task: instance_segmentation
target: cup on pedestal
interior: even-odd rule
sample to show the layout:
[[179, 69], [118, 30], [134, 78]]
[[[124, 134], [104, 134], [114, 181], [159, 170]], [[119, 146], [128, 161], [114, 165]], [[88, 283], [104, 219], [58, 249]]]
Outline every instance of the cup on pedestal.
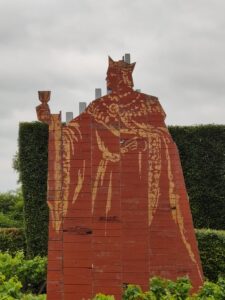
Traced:
[[40, 102], [44, 103], [42, 104], [47, 104], [49, 102], [51, 94], [51, 91], [38, 91], [39, 98]]

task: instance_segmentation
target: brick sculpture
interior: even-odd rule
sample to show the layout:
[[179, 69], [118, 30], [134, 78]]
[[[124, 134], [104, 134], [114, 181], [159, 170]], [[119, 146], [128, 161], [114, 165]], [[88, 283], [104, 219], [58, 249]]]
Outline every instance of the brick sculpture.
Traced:
[[90, 299], [98, 292], [114, 294], [117, 300], [121, 299], [123, 287], [130, 283], [137, 283], [147, 290], [149, 278], [156, 275], [172, 279], [186, 275], [190, 277], [195, 290], [202, 284], [203, 277], [186, 189], [177, 148], [170, 135], [164, 122], [165, 114], [157, 98], [133, 90], [132, 74], [135, 64], [128, 63], [123, 60], [115, 62], [110, 57], [107, 75], [107, 86], [111, 93], [93, 101], [85, 111], [66, 125], [62, 124], [60, 114], [51, 114], [47, 103], [50, 98], [50, 92], [39, 92], [39, 98], [42, 103], [37, 108], [38, 119], [49, 124], [48, 193], [48, 203], [50, 211], [48, 254], [47, 300], [73, 300]]

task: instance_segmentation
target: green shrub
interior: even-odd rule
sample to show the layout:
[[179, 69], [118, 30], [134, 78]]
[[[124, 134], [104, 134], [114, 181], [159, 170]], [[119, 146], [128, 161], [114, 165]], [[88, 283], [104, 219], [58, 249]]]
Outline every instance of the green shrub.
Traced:
[[6, 227], [5, 228], [19, 227], [19, 228], [23, 227], [23, 201], [22, 192], [19, 190], [15, 191], [11, 191], [6, 193], [0, 193], [0, 228]]
[[22, 290], [31, 292], [35, 293], [39, 292], [40, 289], [46, 279], [46, 269], [47, 259], [38, 256], [33, 259], [28, 260], [24, 258], [23, 252], [17, 252], [15, 256], [12, 256], [8, 253], [0, 253], [0, 272], [5, 276], [6, 280], [10, 280], [10, 278], [16, 276], [22, 285]]
[[225, 154], [225, 125], [200, 125], [198, 126], [170, 126], [169, 129], [172, 136], [178, 147], [189, 197], [194, 224], [195, 228], [225, 229]]
[[4, 252], [7, 251], [12, 254], [19, 250], [23, 250], [26, 248], [25, 243], [24, 229], [12, 228], [0, 228], [0, 251]]
[[168, 280], [166, 279], [162, 279], [158, 277], [153, 277], [150, 281], [150, 292], [152, 292], [152, 297], [154, 296], [156, 300], [164, 299], [173, 299], [182, 300], [187, 299], [188, 296], [192, 286], [188, 278], [184, 277], [183, 278], [179, 278], [175, 281]]
[[196, 234], [198, 242], [198, 246], [202, 263], [204, 274], [206, 278], [212, 281], [216, 281], [219, 276], [225, 277], [225, 231], [212, 230], [208, 229], [202, 229], [200, 230], [196, 230]]
[[210, 299], [221, 300], [225, 299], [225, 279], [219, 278], [218, 282], [216, 283], [218, 284], [206, 281], [198, 294], [199, 299]]
[[11, 219], [11, 217], [7, 215], [2, 213], [1, 211], [0, 214], [0, 228], [9, 228], [16, 227], [18, 226], [18, 222]]
[[38, 255], [42, 256], [47, 254], [48, 224], [48, 209], [46, 200], [47, 186], [47, 176], [48, 152], [47, 148], [48, 134], [48, 125], [38, 122], [34, 122], [32, 123], [21, 123], [19, 129], [19, 148], [17, 168], [19, 168], [21, 183], [22, 181], [22, 189], [24, 200], [25, 233], [27, 245], [27, 254], [31, 257]]
[[46, 299], [46, 295], [39, 295], [27, 294], [23, 294], [21, 291], [22, 285], [20, 281], [18, 280], [16, 276], [14, 276], [7, 280], [5, 276], [4, 275], [0, 273], [0, 299], [3, 300], [44, 300]]
[[28, 294], [24, 294], [21, 299], [22, 300], [46, 300], [46, 296], [45, 294], [39, 295]]
[[[183, 278], [179, 278], [175, 281], [164, 279], [157, 277], [153, 277], [150, 281], [149, 291], [143, 292], [139, 286], [135, 285], [128, 285], [123, 295], [123, 300], [225, 300], [225, 279], [220, 278], [217, 283], [205, 282], [203, 286], [197, 294], [191, 295], [191, 290], [192, 286], [188, 278], [184, 277]], [[101, 300], [113, 299], [112, 296], [106, 296], [102, 294], [98, 294], [93, 300], [103, 299]]]
[[10, 279], [6, 280], [6, 276], [4, 276], [0, 271], [0, 299], [5, 299], [9, 300], [14, 299], [21, 299], [21, 292], [22, 284], [18, 280], [16, 277], [11, 277]]
[[126, 299], [133, 300], [151, 300], [155, 300], [157, 299], [153, 292], [151, 291], [143, 292], [140, 286], [132, 284], [129, 284], [125, 290], [124, 291], [122, 298], [124, 300], [128, 300]]
[[93, 299], [94, 300], [115, 300], [114, 296], [109, 295], [105, 295], [100, 293], [96, 295]]

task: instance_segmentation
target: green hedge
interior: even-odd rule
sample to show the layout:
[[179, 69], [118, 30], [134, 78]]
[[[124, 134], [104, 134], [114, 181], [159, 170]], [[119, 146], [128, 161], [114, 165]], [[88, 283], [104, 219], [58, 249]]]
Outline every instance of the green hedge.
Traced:
[[219, 275], [225, 278], [225, 231], [212, 230], [208, 229], [196, 229], [196, 234], [198, 242], [198, 246], [202, 263], [204, 274], [206, 278], [212, 281], [216, 281]]
[[[201, 125], [199, 126], [170, 126], [169, 129], [173, 138], [177, 145], [179, 150], [189, 197], [195, 228], [202, 228], [225, 229], [225, 125]], [[19, 165], [20, 177], [23, 187], [23, 194], [25, 202], [25, 231], [27, 239], [28, 253], [32, 256], [39, 254], [46, 255], [47, 235], [48, 211], [46, 203], [47, 177], [47, 156], [48, 134], [48, 125], [38, 122], [32, 123], [21, 123], [19, 133]]]
[[24, 200], [25, 228], [25, 233], [27, 245], [27, 252], [28, 256], [33, 257], [36, 255], [46, 255], [47, 251], [48, 221], [48, 209], [46, 200], [47, 186], [47, 162], [48, 152], [47, 148], [48, 134], [48, 126], [40, 122], [35, 122], [31, 123], [21, 123], [19, 127], [19, 152], [18, 154], [20, 177], [22, 184], [22, 189]]
[[23, 229], [13, 228], [0, 228], [0, 251], [3, 252], [7, 251], [12, 254], [19, 250], [25, 250], [25, 240], [24, 231]]
[[16, 190], [18, 191], [11, 191], [4, 193], [0, 193], [0, 228], [15, 228], [13, 227], [19, 228], [23, 228], [24, 223], [23, 214], [23, 199], [22, 194], [20, 190]]
[[201, 126], [171, 126], [169, 129], [177, 145], [179, 150], [186, 184], [189, 196], [193, 219], [195, 228], [202, 228], [225, 229], [225, 147], [225, 125], [203, 125]]

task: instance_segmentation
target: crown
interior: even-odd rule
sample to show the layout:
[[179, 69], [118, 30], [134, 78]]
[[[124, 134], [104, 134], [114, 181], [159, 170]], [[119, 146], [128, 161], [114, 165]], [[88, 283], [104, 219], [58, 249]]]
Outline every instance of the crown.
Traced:
[[132, 72], [134, 68], [136, 63], [131, 63], [133, 64], [128, 63], [123, 60], [116, 61], [112, 61], [114, 60], [109, 56], [108, 59], [109, 63], [109, 67], [112, 68], [119, 70], [123, 69], [124, 70], [130, 71]]

